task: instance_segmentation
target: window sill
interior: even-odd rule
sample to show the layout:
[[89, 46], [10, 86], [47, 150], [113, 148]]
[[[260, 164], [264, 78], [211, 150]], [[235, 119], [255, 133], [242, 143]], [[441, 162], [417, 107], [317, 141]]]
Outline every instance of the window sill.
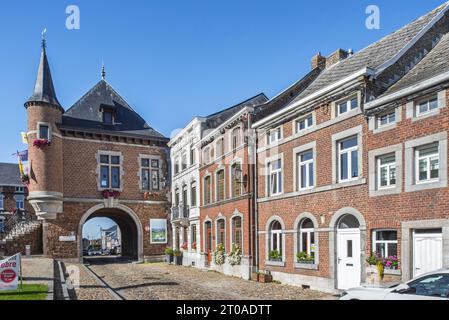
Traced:
[[443, 188], [447, 187], [447, 180], [438, 180], [440, 181], [436, 181], [424, 183], [419, 183], [411, 185], [406, 185], [405, 190], [405, 192], [413, 192], [427, 190], [432, 189]]
[[284, 267], [285, 267], [285, 262], [281, 261], [276, 261], [266, 260], [265, 263], [265, 265], [269, 266]]
[[396, 128], [397, 126], [397, 122], [394, 123], [381, 126], [377, 126], [373, 131], [373, 134], [376, 134], [388, 131]]
[[389, 269], [385, 268], [384, 270], [384, 274], [387, 275], [393, 275], [400, 276], [402, 274], [401, 271], [402, 270], [396, 269]]
[[318, 264], [313, 264], [301, 263], [295, 262], [294, 267], [296, 269], [313, 270], [318, 270]]
[[433, 110], [427, 113], [422, 114], [418, 115], [416, 115], [411, 119], [413, 123], [414, 122], [431, 117], [435, 116], [440, 114], [440, 108]]

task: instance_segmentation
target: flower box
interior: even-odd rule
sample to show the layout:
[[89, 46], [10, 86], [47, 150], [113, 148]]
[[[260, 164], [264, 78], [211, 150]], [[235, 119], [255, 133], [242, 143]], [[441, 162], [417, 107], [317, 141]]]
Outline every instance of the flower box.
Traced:
[[37, 139], [33, 141], [33, 146], [39, 149], [43, 149], [51, 145], [50, 141], [45, 139]]
[[263, 283], [271, 283], [273, 280], [273, 276], [270, 274], [259, 274], [258, 277], [258, 282]]
[[315, 270], [318, 270], [318, 265], [312, 262], [313, 263], [309, 263], [297, 262], [294, 267], [295, 267], [295, 269]]
[[118, 198], [120, 196], [120, 192], [111, 190], [104, 190], [102, 193], [104, 199], [114, 198]]

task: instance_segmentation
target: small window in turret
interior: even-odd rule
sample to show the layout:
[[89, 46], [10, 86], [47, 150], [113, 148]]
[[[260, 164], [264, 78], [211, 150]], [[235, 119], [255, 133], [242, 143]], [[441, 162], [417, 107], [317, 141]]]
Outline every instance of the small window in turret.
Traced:
[[49, 125], [39, 124], [39, 139], [46, 140], [50, 140], [49, 129]]

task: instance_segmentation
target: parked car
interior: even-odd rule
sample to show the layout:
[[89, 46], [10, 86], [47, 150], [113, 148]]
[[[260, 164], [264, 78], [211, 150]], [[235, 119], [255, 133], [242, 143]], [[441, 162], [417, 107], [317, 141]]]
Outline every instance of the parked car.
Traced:
[[367, 287], [369, 286], [349, 289], [345, 291], [341, 294], [340, 300], [449, 300], [449, 269], [442, 269], [421, 275], [405, 283], [396, 284], [389, 287]]

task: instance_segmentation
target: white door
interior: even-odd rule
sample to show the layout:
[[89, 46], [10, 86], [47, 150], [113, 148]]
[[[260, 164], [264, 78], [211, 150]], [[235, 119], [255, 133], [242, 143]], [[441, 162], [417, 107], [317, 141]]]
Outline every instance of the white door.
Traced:
[[360, 229], [344, 229], [342, 230], [338, 230], [337, 235], [337, 273], [338, 289], [347, 289], [360, 286], [361, 280], [361, 260], [360, 237]]
[[431, 231], [424, 233], [414, 231], [413, 255], [414, 253], [413, 273], [414, 277], [421, 275], [428, 272], [437, 270], [442, 268], [442, 235], [441, 231], [432, 232]]

